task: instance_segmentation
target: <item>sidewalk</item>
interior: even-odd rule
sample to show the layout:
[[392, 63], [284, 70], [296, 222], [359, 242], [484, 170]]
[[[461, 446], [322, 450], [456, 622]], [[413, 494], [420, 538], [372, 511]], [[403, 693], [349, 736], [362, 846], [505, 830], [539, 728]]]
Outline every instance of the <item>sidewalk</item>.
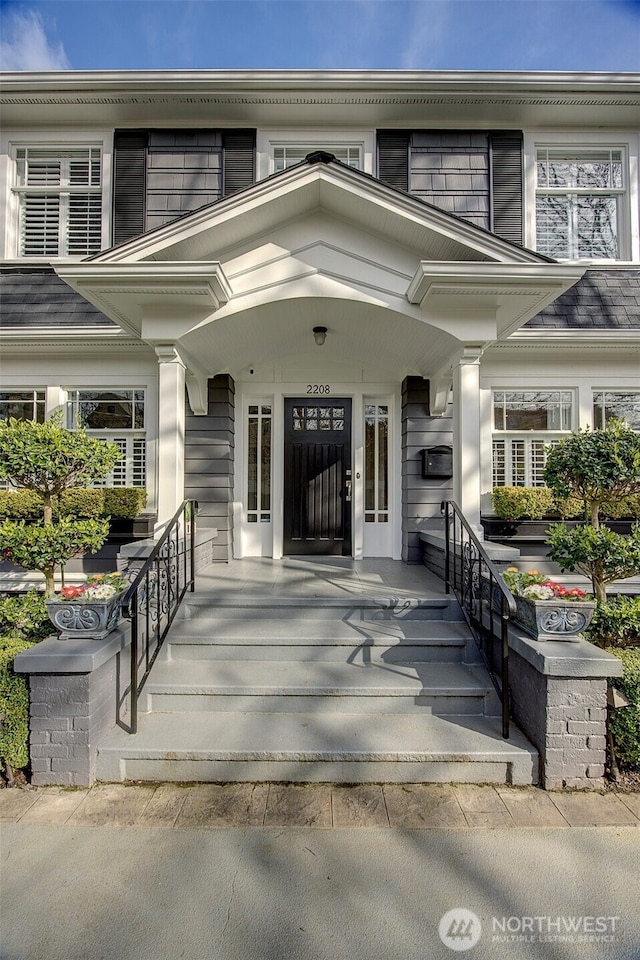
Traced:
[[536, 788], [455, 784], [370, 785], [342, 786], [327, 784], [229, 784], [102, 784], [89, 789], [44, 788], [0, 789], [0, 823], [19, 823], [25, 825], [196, 827], [280, 827], [441, 829], [446, 828], [563, 828], [595, 826], [640, 826], [640, 793], [546, 792]]

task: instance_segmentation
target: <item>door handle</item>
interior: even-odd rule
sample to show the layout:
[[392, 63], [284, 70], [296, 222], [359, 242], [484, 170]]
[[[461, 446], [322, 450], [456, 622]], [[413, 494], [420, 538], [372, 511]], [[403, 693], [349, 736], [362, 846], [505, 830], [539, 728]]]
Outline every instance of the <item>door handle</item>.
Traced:
[[346, 479], [346, 502], [350, 502], [352, 498], [352, 483], [351, 479]]

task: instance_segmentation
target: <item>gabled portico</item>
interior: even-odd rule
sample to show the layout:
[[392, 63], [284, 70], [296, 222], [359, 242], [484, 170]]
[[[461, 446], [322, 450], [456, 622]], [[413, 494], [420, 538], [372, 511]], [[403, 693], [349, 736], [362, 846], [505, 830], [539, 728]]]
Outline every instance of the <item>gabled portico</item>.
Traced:
[[[275, 558], [283, 554], [287, 480], [284, 460], [286, 400], [291, 424], [300, 434], [334, 432], [341, 421], [352, 451], [334, 484], [336, 503], [354, 531], [349, 555], [400, 556], [404, 494], [401, 434], [401, 385], [407, 376], [427, 379], [432, 387], [429, 419], [445, 413], [453, 386], [453, 420], [443, 418], [442, 436], [454, 436], [453, 494], [473, 524], [479, 521], [480, 455], [479, 363], [486, 346], [505, 339], [574, 283], [584, 270], [553, 263], [336, 162], [329, 154], [316, 153], [301, 164], [258, 183], [251, 188], [83, 262], [56, 268], [62, 278], [125, 330], [154, 348], [160, 363], [158, 490], [161, 523], [182, 500], [183, 417], [178, 399], [186, 384], [192, 413], [206, 416], [206, 380], [224, 373], [236, 383], [235, 488], [233, 492], [236, 556], [255, 549]], [[269, 450], [257, 472], [269, 472], [257, 494], [250, 476], [256, 451], [248, 447], [253, 418], [269, 417]], [[268, 495], [268, 509], [249, 510], [248, 496]], [[385, 441], [377, 440], [371, 456], [365, 435], [372, 430]], [[326, 343], [315, 343], [313, 327], [326, 327]], [[384, 506], [379, 499], [367, 499], [384, 485]], [[340, 410], [352, 409], [351, 427]], [[373, 426], [364, 418], [370, 408], [375, 413]]]

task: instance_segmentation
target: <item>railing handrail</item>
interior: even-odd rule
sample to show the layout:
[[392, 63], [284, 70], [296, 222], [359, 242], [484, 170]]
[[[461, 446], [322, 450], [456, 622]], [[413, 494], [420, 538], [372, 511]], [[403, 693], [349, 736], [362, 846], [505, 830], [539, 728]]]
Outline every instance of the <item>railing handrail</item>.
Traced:
[[121, 602], [123, 616], [130, 620], [133, 614], [130, 608], [131, 599], [136, 593], [142, 581], [158, 556], [162, 548], [167, 541], [184, 514], [187, 506], [191, 506], [192, 514], [192, 521], [195, 521], [195, 514], [198, 508], [197, 501], [189, 500], [184, 500], [165, 528], [163, 533], [128, 588]]
[[[515, 599], [496, 565], [492, 561], [482, 543], [477, 536], [475, 532], [462, 513], [455, 501], [451, 500], [446, 503], [451, 507], [476, 547], [483, 561], [492, 575], [500, 591], [503, 595], [507, 603], [509, 613], [508, 620], [515, 619], [517, 612], [517, 608]], [[446, 576], [446, 581], [449, 582], [449, 570], [447, 565]], [[447, 528], [446, 541], [448, 547], [449, 542], [448, 530]]]
[[[138, 700], [153, 665], [187, 590], [195, 591], [195, 521], [198, 505], [196, 500], [184, 500], [169, 522], [122, 598], [121, 607], [123, 615], [131, 621], [129, 709], [129, 725], [118, 719], [118, 724], [130, 733], [137, 733]], [[142, 679], [138, 679], [140, 665], [142, 668]], [[172, 589], [172, 576], [176, 580]], [[138, 655], [142, 649], [142, 662]], [[189, 533], [186, 527], [190, 523]]]
[[[499, 570], [490, 558], [485, 548], [455, 501], [445, 502], [445, 586], [448, 594], [451, 587], [461, 606], [464, 616], [479, 641], [487, 637], [499, 639], [501, 643], [500, 660], [500, 687], [496, 682], [493, 661], [493, 642], [489, 658], [481, 646], [492, 680], [502, 702], [502, 735], [507, 740], [509, 736], [510, 719], [508, 661], [509, 656], [508, 625], [517, 615], [516, 601]], [[476, 554], [472, 562], [467, 561], [468, 582], [464, 582], [465, 547], [462, 536], [463, 531]], [[499, 636], [494, 626], [494, 590], [501, 596], [499, 605], [501, 626]], [[456, 544], [456, 522], [460, 522], [460, 554], [461, 574], [459, 584], [457, 579]], [[483, 575], [488, 584], [488, 613], [489, 627], [487, 628], [482, 594], [483, 588], [481, 581]], [[472, 564], [478, 566], [478, 583], [474, 582]], [[453, 573], [451, 561], [452, 541], [454, 554]]]

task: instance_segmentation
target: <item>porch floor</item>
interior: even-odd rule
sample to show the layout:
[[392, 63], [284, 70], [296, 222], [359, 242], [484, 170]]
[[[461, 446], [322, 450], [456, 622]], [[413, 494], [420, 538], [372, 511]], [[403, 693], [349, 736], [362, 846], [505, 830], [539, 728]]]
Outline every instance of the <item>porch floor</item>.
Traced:
[[196, 577], [196, 596], [225, 597], [238, 593], [246, 597], [293, 598], [318, 598], [335, 599], [362, 598], [376, 599], [388, 597], [438, 599], [444, 596], [444, 583], [422, 565], [387, 559], [357, 559], [334, 557], [288, 557], [280, 560], [265, 558], [251, 558], [207, 565]]

